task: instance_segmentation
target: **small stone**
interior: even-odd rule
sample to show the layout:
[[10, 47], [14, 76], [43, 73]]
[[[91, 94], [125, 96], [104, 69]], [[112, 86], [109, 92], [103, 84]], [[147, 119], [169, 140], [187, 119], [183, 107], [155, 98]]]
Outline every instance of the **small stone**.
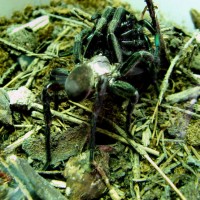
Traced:
[[[89, 151], [87, 151], [75, 157], [71, 157], [66, 164], [65, 170], [64, 171], [64, 175], [66, 178], [66, 185], [67, 183], [66, 194], [70, 195], [67, 197], [72, 200], [77, 199], [75, 200], [86, 199], [88, 200], [93, 199], [99, 199], [99, 198], [107, 189], [107, 188], [101, 177], [96, 170], [91, 171], [89, 163]], [[106, 160], [104, 156], [100, 159]], [[104, 165], [100, 165], [103, 166], [105, 171], [106, 166]]]
[[8, 95], [10, 99], [10, 105], [16, 106], [18, 107], [25, 106], [29, 108], [30, 106], [31, 108], [31, 102], [32, 104], [35, 100], [35, 95], [30, 91], [32, 90], [30, 90], [24, 86], [20, 87], [20, 88], [16, 90], [8, 91]]

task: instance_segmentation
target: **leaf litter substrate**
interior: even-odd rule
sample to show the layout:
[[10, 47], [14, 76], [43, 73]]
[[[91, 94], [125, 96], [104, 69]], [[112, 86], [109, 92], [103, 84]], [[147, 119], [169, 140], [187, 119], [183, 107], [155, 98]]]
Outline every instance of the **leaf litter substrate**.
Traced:
[[[104, 180], [96, 188], [96, 196], [90, 195], [95, 192], [90, 187], [95, 181], [97, 177], [86, 175], [83, 178], [92, 181], [76, 185], [73, 181], [67, 167], [72, 163], [76, 162], [72, 160], [83, 155], [88, 150], [90, 133], [90, 122], [93, 104], [95, 100], [94, 95], [79, 103], [68, 101], [64, 91], [58, 92], [59, 102], [58, 112], [62, 115], [54, 115], [51, 127], [51, 143], [52, 159], [49, 171], [59, 171], [59, 175], [50, 173], [45, 174], [42, 170], [46, 160], [46, 152], [44, 130], [44, 122], [42, 110], [36, 108], [36, 104], [42, 105], [41, 96], [43, 88], [47, 85], [51, 70], [57, 68], [67, 68], [70, 72], [75, 65], [71, 54], [75, 36], [86, 27], [92, 28], [94, 24], [90, 16], [108, 5], [117, 6], [123, 5], [127, 10], [134, 12], [129, 5], [116, 1], [69, 1], [52, 1], [50, 6], [36, 7], [27, 7], [24, 11], [13, 13], [12, 19], [0, 18], [0, 35], [1, 39], [0, 54], [0, 72], [1, 78], [0, 87], [7, 91], [17, 90], [24, 85], [34, 94], [34, 100], [25, 106], [15, 104], [10, 107], [11, 111], [3, 115], [7, 124], [0, 124], [1, 155], [3, 163], [9, 155], [13, 154], [24, 159], [49, 182], [54, 179], [67, 182], [67, 187], [58, 189], [63, 195], [67, 196], [67, 188], [78, 188], [69, 199], [84, 199], [79, 195], [80, 191], [87, 193], [85, 199], [115, 199], [109, 192], [110, 188], [104, 186], [105, 177], [99, 172], [98, 178]], [[161, 31], [165, 44], [165, 49], [169, 64], [173, 62], [175, 57], [180, 54], [168, 80], [167, 91], [160, 87], [160, 91], [164, 90], [164, 98], [156, 111], [156, 106], [159, 95], [154, 86], [148, 87], [146, 91], [140, 94], [140, 98], [133, 111], [131, 125], [131, 135], [122, 135], [121, 130], [125, 130], [127, 101], [121, 100], [110, 94], [105, 98], [97, 124], [96, 139], [96, 167], [101, 166], [111, 185], [122, 199], [135, 199], [140, 197], [144, 199], [170, 199], [180, 198], [153, 166], [149, 162], [143, 154], [137, 151], [136, 146], [132, 145], [130, 140], [134, 140], [144, 150], [148, 153], [150, 157], [167, 176], [187, 199], [200, 199], [199, 179], [200, 173], [200, 125], [199, 82], [200, 64], [199, 41], [195, 39], [182, 51], [185, 45], [193, 36], [174, 26], [167, 27], [162, 20], [160, 23]], [[34, 32], [27, 29], [24, 33], [11, 34], [10, 32], [20, 24], [25, 24], [42, 15], [42, 13], [51, 13], [50, 20], [47, 25]], [[4, 150], [36, 127], [40, 128], [9, 152]], [[157, 80], [157, 84], [161, 86], [169, 67], [161, 62]], [[2, 192], [5, 185], [9, 186], [15, 178], [7, 179], [1, 168], [0, 179]], [[135, 13], [139, 20], [141, 13]], [[6, 110], [0, 107], [1, 114]], [[77, 178], [76, 183], [83, 181]], [[74, 173], [84, 173], [78, 170]], [[25, 51], [16, 47], [23, 47]], [[12, 117], [12, 124], [8, 123]], [[151, 35], [149, 40], [154, 41]], [[147, 10], [145, 17], [149, 15]], [[51, 103], [52, 109], [55, 103]], [[8, 45], [5, 40], [10, 42]]]

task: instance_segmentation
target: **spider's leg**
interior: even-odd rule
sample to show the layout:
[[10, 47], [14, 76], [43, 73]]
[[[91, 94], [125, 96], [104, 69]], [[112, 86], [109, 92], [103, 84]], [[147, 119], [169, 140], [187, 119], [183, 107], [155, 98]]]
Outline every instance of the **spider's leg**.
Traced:
[[110, 20], [113, 15], [113, 13], [115, 9], [113, 7], [107, 6], [104, 10], [101, 16], [101, 17], [98, 21], [96, 25], [95, 30], [93, 35], [97, 35], [101, 34], [102, 30], [106, 27]]
[[147, 72], [151, 75], [152, 75], [151, 77], [156, 80], [157, 71], [155, 66], [154, 63], [155, 58], [154, 55], [149, 52], [145, 51], [139, 51], [134, 53], [121, 65], [119, 71], [120, 69], [121, 76], [127, 79], [127, 77], [133, 77], [143, 73], [146, 71]]
[[157, 78], [158, 70], [159, 72], [158, 58], [153, 54], [149, 52], [145, 51], [139, 51], [131, 55], [128, 60], [121, 66], [121, 70], [120, 70], [123, 77], [129, 77], [130, 80], [130, 78], [133, 80], [137, 78], [135, 77], [139, 77], [141, 81], [141, 77], [143, 77], [144, 81], [143, 80], [144, 83], [142, 87], [140, 87], [144, 89], [150, 85], [148, 84], [153, 84], [156, 91], [157, 95], [159, 95], [159, 87], [157, 81], [156, 83]]
[[119, 42], [116, 36], [117, 29], [118, 29], [121, 24], [121, 22], [125, 19], [127, 12], [123, 7], [118, 7], [115, 12], [113, 16], [113, 18], [109, 24], [108, 28], [108, 32], [107, 41], [111, 43], [110, 46], [111, 50], [114, 51], [114, 56], [118, 63], [122, 63], [123, 59], [121, 50]]
[[[130, 56], [129, 59], [128, 58], [126, 62], [124, 62], [120, 69], [120, 72], [122, 76], [122, 79], [128, 79], [137, 89], [142, 91], [143, 90], [151, 84], [153, 84], [156, 90], [157, 94], [159, 94], [159, 87], [156, 81], [159, 68], [158, 64], [157, 63], [157, 59], [154, 54], [149, 53], [151, 52], [143, 51], [138, 51]], [[142, 81], [141, 83], [141, 79], [145, 79]]]
[[112, 93], [125, 99], [128, 99], [129, 101], [129, 103], [127, 107], [126, 125], [127, 132], [129, 129], [131, 121], [131, 117], [134, 107], [134, 105], [138, 102], [139, 96], [138, 92], [135, 87], [130, 84], [130, 83], [119, 80], [116, 80], [109, 85], [109, 89]]
[[57, 91], [63, 89], [64, 85], [64, 81], [66, 78], [68, 74], [68, 73], [66, 70], [59, 68], [57, 69], [52, 70], [50, 77], [50, 83], [46, 85], [43, 89], [42, 93], [43, 111], [44, 115], [45, 127], [45, 136], [46, 142], [45, 140], [46, 152], [46, 162], [43, 168], [44, 170], [47, 169], [50, 164], [52, 159], [51, 154], [50, 135], [50, 128], [52, 119], [51, 110], [50, 112], [51, 95], [48, 93], [51, 91]]
[[145, 0], [149, 11], [150, 16], [152, 20], [152, 26], [154, 27], [155, 31], [155, 44], [156, 48], [155, 52], [155, 56], [157, 64], [158, 65], [159, 65], [161, 61], [163, 65], [167, 67], [170, 63], [169, 58], [167, 55], [166, 50], [166, 46], [162, 35], [161, 32], [159, 23], [157, 19], [154, 7], [153, 2], [149, 0]]
[[153, 26], [148, 20], [144, 19], [137, 22], [142, 26], [146, 28], [150, 31], [152, 35], [155, 35], [156, 33], [155, 27], [154, 29]]
[[[91, 54], [95, 52], [96, 49], [97, 51], [97, 43], [101, 41], [100, 37], [102, 37], [104, 33], [103, 32], [113, 15], [113, 13], [115, 9], [113, 7], [107, 6], [104, 10], [100, 18], [98, 19], [93, 31], [93, 33], [89, 34], [87, 40], [88, 40], [85, 53], [84, 56], [85, 57], [91, 56]], [[104, 43], [103, 45], [105, 45]]]
[[106, 94], [106, 90], [108, 85], [108, 81], [107, 77], [103, 76], [102, 75], [97, 85], [96, 98], [93, 109], [91, 124], [91, 131], [89, 147], [90, 149], [90, 163], [92, 163], [94, 159], [95, 140], [96, 125], [99, 114], [102, 106], [104, 97]]
[[[159, 56], [160, 42], [160, 37], [159, 33], [157, 33], [155, 28], [153, 26], [149, 21], [144, 19], [145, 20], [140, 20], [139, 23], [141, 25], [148, 29], [151, 33], [153, 35], [154, 35], [155, 48], [155, 52], [154, 54], [156, 58]], [[147, 39], [145, 38], [149, 44], [149, 39]]]
[[49, 83], [43, 90], [42, 93], [43, 110], [44, 115], [45, 127], [45, 138], [46, 154], [46, 162], [43, 168], [45, 170], [47, 169], [51, 161], [51, 157], [50, 144], [50, 127], [52, 119], [51, 113], [50, 110], [50, 97], [48, 91], [48, 89], [50, 85]]
[[91, 33], [91, 29], [85, 29], [83, 30], [82, 30], [79, 34], [75, 36], [73, 50], [74, 59], [75, 63], [80, 63], [82, 60], [82, 49], [83, 41], [87, 36], [87, 35]]
[[[115, 88], [111, 90], [113, 91], [113, 93], [120, 95], [126, 99], [130, 99], [129, 103], [127, 107], [127, 119], [126, 125], [128, 131], [131, 121], [131, 117], [134, 106], [137, 102], [139, 97], [138, 90], [142, 89], [147, 86], [156, 79], [157, 72], [154, 63], [154, 54], [153, 56], [150, 52], [144, 51], [139, 51], [137, 52], [132, 54], [126, 62], [124, 62], [120, 69], [121, 78], [120, 79], [125, 81], [127, 82], [120, 81], [116, 81], [110, 86]], [[142, 77], [147, 77], [142, 82], [142, 86], [138, 85], [138, 82], [141, 82], [141, 78], [144, 78]]]

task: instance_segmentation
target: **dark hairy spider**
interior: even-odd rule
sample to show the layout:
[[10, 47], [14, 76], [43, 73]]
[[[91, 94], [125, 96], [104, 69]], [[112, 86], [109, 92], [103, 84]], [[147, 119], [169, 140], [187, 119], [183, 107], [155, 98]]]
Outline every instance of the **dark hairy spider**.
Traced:
[[98, 116], [105, 96], [109, 93], [116, 95], [129, 100], [127, 108], [126, 126], [128, 131], [134, 106], [137, 102], [139, 97], [139, 92], [148, 87], [151, 83], [155, 81], [157, 72], [156, 60], [158, 56], [159, 40], [155, 38], [155, 47], [151, 44], [150, 40], [144, 32], [144, 28], [148, 29], [151, 34], [158, 38], [150, 22], [144, 20], [138, 21], [134, 15], [130, 13], [122, 7], [115, 8], [111, 7], [106, 7], [100, 16], [96, 16], [96, 23], [93, 29], [83, 30], [80, 34], [75, 37], [74, 51], [75, 62], [78, 63], [74, 69], [69, 73], [63, 69], [54, 69], [51, 73], [51, 78], [50, 82], [43, 90], [43, 95], [44, 115], [46, 126], [47, 163], [51, 163], [50, 138], [50, 125], [51, 121], [50, 102], [51, 100], [49, 92], [51, 90], [56, 90], [65, 89], [68, 99], [75, 101], [82, 101], [95, 92], [96, 99], [94, 103], [91, 124], [90, 147], [90, 163], [93, 159], [94, 155], [96, 125]]
[[[96, 55], [102, 54], [108, 58], [111, 64], [115, 64], [118, 63], [118, 70], [123, 76], [122, 80], [125, 80], [134, 86], [139, 92], [145, 90], [149, 85], [157, 79], [158, 65], [159, 60], [158, 56], [159, 46], [159, 36], [156, 32], [149, 21], [145, 20], [139, 20], [132, 14], [126, 10], [122, 7], [115, 8], [108, 6], [103, 11], [101, 15], [95, 15], [95, 25], [93, 29], [85, 29], [79, 34], [75, 37], [74, 48], [73, 52], [75, 60], [75, 63], [83, 63], [85, 58], [89, 59]], [[155, 38], [155, 48], [154, 48], [148, 37], [144, 32], [145, 27]], [[144, 62], [149, 62], [152, 64], [144, 64]], [[142, 55], [139, 52], [143, 51]], [[136, 64], [133, 67], [133, 62]], [[148, 59], [145, 61], [146, 57]]]

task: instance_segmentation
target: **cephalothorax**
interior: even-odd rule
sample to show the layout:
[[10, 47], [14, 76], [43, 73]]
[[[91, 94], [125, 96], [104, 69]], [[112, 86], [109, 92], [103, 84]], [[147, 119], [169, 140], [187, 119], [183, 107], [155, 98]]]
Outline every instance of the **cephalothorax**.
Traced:
[[74, 50], [75, 62], [79, 64], [69, 73], [63, 69], [56, 69], [52, 71], [51, 76], [52, 78], [49, 84], [43, 89], [43, 100], [45, 121], [46, 125], [47, 145], [47, 162], [51, 162], [50, 143], [50, 125], [51, 118], [49, 89], [63, 89], [66, 91], [68, 98], [74, 101], [80, 101], [86, 98], [94, 92], [96, 93], [92, 116], [91, 125], [90, 148], [90, 162], [93, 159], [95, 139], [96, 123], [105, 95], [111, 93], [129, 100], [129, 103], [127, 107], [127, 130], [128, 130], [134, 105], [137, 103], [139, 96], [138, 90], [143, 89], [155, 80], [157, 72], [155, 62], [156, 53], [159, 46], [156, 40], [155, 50], [149, 39], [143, 32], [143, 27], [149, 29], [152, 34], [156, 34], [150, 23], [146, 21], [137, 21], [136, 18], [122, 7], [117, 8], [107, 7], [103, 12], [101, 16], [97, 18], [95, 27], [91, 30], [82, 31], [75, 39]]

